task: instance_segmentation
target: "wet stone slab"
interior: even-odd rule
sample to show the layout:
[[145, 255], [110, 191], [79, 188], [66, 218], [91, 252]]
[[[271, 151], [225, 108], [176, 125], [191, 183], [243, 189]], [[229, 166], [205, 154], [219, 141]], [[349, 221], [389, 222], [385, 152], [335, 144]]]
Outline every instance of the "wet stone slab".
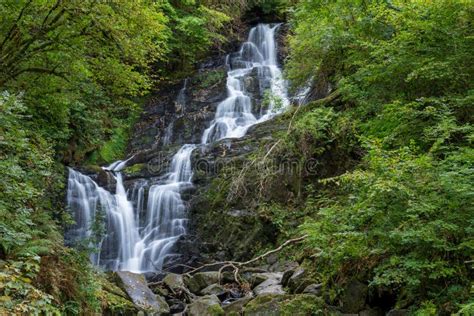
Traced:
[[125, 290], [135, 305], [141, 309], [147, 312], [157, 315], [165, 314], [169, 313], [169, 307], [166, 302], [163, 298], [153, 293], [148, 286], [145, 278], [142, 274], [138, 274], [126, 271], [119, 271], [115, 273], [119, 278], [121, 287]]

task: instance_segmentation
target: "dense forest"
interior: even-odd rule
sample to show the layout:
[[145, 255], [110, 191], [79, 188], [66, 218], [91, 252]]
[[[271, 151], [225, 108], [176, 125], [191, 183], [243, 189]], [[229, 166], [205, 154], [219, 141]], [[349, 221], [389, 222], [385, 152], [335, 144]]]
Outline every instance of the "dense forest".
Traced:
[[[292, 98], [287, 108], [242, 139], [252, 151], [224, 166], [209, 179], [209, 184], [197, 190], [190, 216], [206, 225], [197, 224], [196, 233], [204, 245], [232, 243], [232, 250], [223, 257], [208, 251], [209, 262], [249, 260], [296, 238], [301, 238], [276, 252], [278, 262], [296, 262], [303, 275], [298, 279], [295, 272], [283, 296], [259, 296], [247, 302], [233, 315], [380, 315], [474, 315], [474, 136], [473, 35], [474, 7], [472, 1], [372, 0], [198, 0], [122, 1], [2, 0], [0, 4], [0, 315], [47, 315], [134, 314], [138, 311], [113, 274], [98, 268], [88, 260], [94, 250], [87, 241], [76, 247], [65, 246], [64, 233], [75, 221], [65, 200], [69, 167], [86, 166], [94, 171], [134, 153], [137, 160], [141, 151], [132, 148], [134, 136], [147, 119], [145, 108], [152, 98], [165, 100], [165, 93], [188, 77], [196, 90], [213, 91], [225, 78], [222, 68], [203, 71], [201, 65], [210, 59], [219, 61], [244, 41], [250, 28], [258, 23], [283, 23], [279, 35], [281, 62], [290, 96], [305, 90], [304, 103]], [[254, 214], [239, 233], [234, 219], [224, 214], [242, 209]], [[260, 101], [280, 108], [284, 102], [267, 89]], [[234, 270], [238, 291], [244, 291], [254, 283]], [[296, 164], [292, 170], [273, 167], [287, 160]], [[209, 315], [233, 314], [218, 306], [209, 311]], [[196, 171], [195, 184], [203, 183], [205, 176]], [[318, 284], [317, 295], [306, 290], [311, 284]], [[136, 163], [127, 172], [136, 173], [143, 165]], [[243, 241], [252, 234], [250, 244]]]

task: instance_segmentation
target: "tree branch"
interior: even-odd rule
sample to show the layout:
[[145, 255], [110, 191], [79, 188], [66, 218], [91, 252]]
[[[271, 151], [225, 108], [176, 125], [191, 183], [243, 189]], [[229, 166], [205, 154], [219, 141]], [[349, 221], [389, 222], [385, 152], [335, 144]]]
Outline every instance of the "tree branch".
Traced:
[[0, 45], [0, 50], [2, 49], [7, 40], [9, 40], [11, 37], [15, 28], [16, 28], [24, 13], [27, 8], [32, 2], [32, 0], [29, 0], [21, 10], [19, 15], [16, 20], [13, 24], [9, 31], [6, 35], [4, 39]]
[[184, 274], [190, 276], [194, 273], [201, 271], [205, 268], [214, 266], [219, 265], [223, 265], [219, 270], [220, 274], [226, 267], [234, 267], [234, 277], [236, 278], [236, 282], [239, 283], [237, 279], [235, 271], [238, 273], [239, 269], [245, 266], [249, 265], [265, 258], [272, 254], [276, 253], [280, 251], [284, 248], [291, 244], [298, 243], [304, 240], [308, 236], [303, 234], [303, 236], [287, 240], [282, 244], [278, 247], [263, 254], [247, 261], [242, 262], [234, 261], [224, 261], [206, 264], [202, 265]]

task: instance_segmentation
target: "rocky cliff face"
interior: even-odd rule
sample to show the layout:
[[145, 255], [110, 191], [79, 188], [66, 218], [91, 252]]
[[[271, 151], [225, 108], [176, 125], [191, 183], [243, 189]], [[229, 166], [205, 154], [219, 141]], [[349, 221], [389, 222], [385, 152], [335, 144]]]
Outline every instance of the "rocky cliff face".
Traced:
[[[175, 252], [181, 255], [167, 265], [175, 265], [176, 261], [190, 263], [197, 260], [226, 259], [248, 257], [256, 247], [273, 241], [272, 227], [263, 222], [250, 210], [240, 208], [238, 204], [227, 210], [215, 210], [212, 205], [214, 180], [224, 169], [241, 167], [253, 152], [272, 141], [275, 133], [286, 128], [285, 122], [277, 119], [253, 126], [242, 139], [225, 140], [197, 148], [193, 153], [194, 187], [183, 194], [188, 205], [189, 231], [175, 246]], [[202, 134], [214, 116], [218, 104], [227, 97], [225, 56], [215, 56], [202, 64], [197, 72], [180, 82], [161, 86], [148, 100], [141, 118], [134, 128], [133, 136], [128, 147], [128, 157], [133, 156], [124, 172], [125, 187], [132, 188], [138, 183], [158, 179], [168, 168], [172, 157], [180, 146], [187, 143], [200, 143]], [[254, 112], [260, 112], [263, 102], [265, 86], [259, 85], [260, 72], [254, 71], [243, 83], [253, 99]], [[279, 47], [283, 47], [285, 27], [279, 29]], [[279, 49], [278, 54], [279, 62], [283, 62], [286, 55], [285, 49]], [[103, 177], [103, 183], [110, 180]], [[113, 187], [113, 183], [109, 183], [109, 187]]]

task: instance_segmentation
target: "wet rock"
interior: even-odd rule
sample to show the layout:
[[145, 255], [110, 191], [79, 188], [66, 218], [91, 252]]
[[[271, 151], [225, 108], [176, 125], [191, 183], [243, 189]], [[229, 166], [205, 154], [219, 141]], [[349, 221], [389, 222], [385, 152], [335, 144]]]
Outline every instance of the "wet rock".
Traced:
[[322, 284], [314, 283], [309, 285], [303, 290], [303, 293], [308, 294], [317, 295], [315, 296], [320, 296], [322, 293]]
[[220, 301], [216, 295], [207, 295], [199, 298], [189, 305], [187, 310], [190, 316], [209, 316], [224, 315], [224, 311], [220, 305]]
[[154, 287], [153, 290], [154, 293], [164, 297], [167, 297], [170, 293], [170, 291], [164, 287], [163, 287], [157, 286], [159, 287]]
[[185, 279], [185, 283], [189, 290], [195, 294], [199, 294], [201, 290], [215, 283], [219, 283], [219, 274], [216, 270], [211, 272], [200, 272], [193, 275], [192, 277]]
[[356, 280], [353, 280], [346, 286], [344, 294], [342, 297], [342, 311], [346, 313], [357, 313], [364, 308], [368, 292], [368, 286]]
[[116, 187], [116, 180], [112, 174], [111, 172], [103, 170], [101, 167], [100, 169], [98, 169], [96, 181], [100, 186], [105, 188], [111, 192], [114, 192]]
[[252, 300], [252, 297], [245, 297], [240, 299], [239, 299], [223, 307], [226, 316], [227, 315], [232, 316], [236, 316], [241, 315], [242, 312], [244, 307], [248, 302]]
[[255, 295], [274, 294], [285, 294], [285, 292], [282, 287], [281, 282], [282, 273], [266, 273], [267, 277], [268, 276], [267, 280], [264, 281], [254, 288], [253, 291]]
[[167, 287], [176, 292], [176, 291], [184, 288], [185, 286], [184, 282], [183, 277], [184, 276], [176, 274], [172, 273], [168, 273], [163, 280], [163, 282]]
[[160, 315], [169, 313], [169, 307], [164, 299], [160, 296], [153, 293], [148, 286], [144, 276], [143, 275], [125, 271], [120, 271], [116, 272], [120, 285], [126, 292], [137, 307], [147, 312], [157, 314], [155, 315]]
[[212, 284], [208, 286], [200, 291], [201, 294], [204, 295], [210, 295], [215, 294], [213, 295], [219, 296], [225, 293], [226, 292], [222, 285], [216, 284]]
[[264, 273], [254, 273], [250, 278], [250, 283], [252, 287], [253, 288], [257, 286], [265, 281], [269, 279], [269, 278], [268, 274]]
[[288, 283], [290, 278], [294, 273], [296, 269], [297, 267], [298, 269], [298, 264], [295, 262], [287, 268], [284, 272], [282, 276], [282, 280], [281, 282], [283, 286], [288, 286]]
[[175, 298], [168, 300], [168, 304], [170, 308], [170, 314], [174, 314], [181, 313], [185, 310], [186, 306], [187, 305], [183, 302], [177, 299], [173, 299]]
[[300, 267], [299, 267], [297, 268], [296, 268], [291, 276], [288, 280], [288, 286], [293, 293], [301, 293], [306, 287], [307, 286], [312, 283], [312, 279], [309, 279], [308, 275], [305, 269]]

